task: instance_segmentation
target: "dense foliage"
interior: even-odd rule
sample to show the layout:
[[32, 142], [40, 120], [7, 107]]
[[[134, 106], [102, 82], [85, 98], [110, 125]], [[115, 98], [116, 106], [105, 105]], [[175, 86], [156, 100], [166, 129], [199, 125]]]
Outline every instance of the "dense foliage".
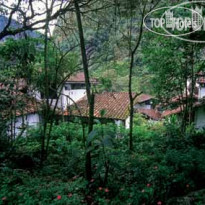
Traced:
[[[170, 37], [158, 36], [144, 30], [143, 19], [147, 13], [160, 6], [167, 6], [171, 3], [164, 0], [104, 0], [72, 1], [58, 0], [42, 1], [20, 0], [12, 5], [3, 4], [5, 1], [0, 0], [0, 13], [10, 16], [10, 21], [5, 17], [6, 24], [0, 24], [0, 92], [0, 205], [24, 204], [29, 205], [66, 204], [115, 205], [119, 204], [140, 205], [169, 205], [186, 204], [201, 205], [205, 204], [205, 130], [196, 130], [193, 123], [194, 104], [196, 77], [197, 73], [204, 70], [204, 46], [185, 42]], [[100, 121], [94, 118], [94, 93], [111, 92], [118, 92], [125, 91], [129, 92], [129, 109], [130, 125], [128, 130], [105, 120]], [[89, 114], [88, 118], [71, 119], [67, 107], [59, 107], [57, 103], [61, 100], [61, 92], [67, 79], [79, 71], [84, 71], [86, 92], [89, 108]], [[160, 110], [179, 107], [179, 103], [173, 104], [168, 103], [173, 97], [181, 95], [185, 113], [180, 120], [174, 116], [160, 121], [148, 120], [144, 116], [135, 113], [134, 104], [136, 98], [132, 96], [132, 92], [153, 94], [156, 98], [153, 103]], [[39, 114], [40, 118], [38, 125], [31, 127], [22, 123], [22, 132], [16, 135], [14, 126], [13, 133], [8, 129], [16, 123], [17, 116], [24, 116], [23, 112], [28, 102], [23, 102], [21, 98], [25, 96], [36, 100], [37, 110], [32, 107], [31, 112]], [[16, 15], [21, 23], [12, 28], [13, 22], [12, 17]], [[44, 8], [34, 9], [34, 3], [41, 2]], [[98, 84], [90, 84], [91, 77], [99, 78]], [[56, 27], [52, 35], [49, 29], [56, 19]], [[37, 28], [43, 30], [43, 35], [32, 31]], [[101, 110], [101, 118], [107, 110]], [[42, 17], [39, 23], [35, 16]], [[59, 11], [54, 5], [59, 3]], [[73, 100], [66, 96], [67, 101]], [[61, 112], [65, 112], [65, 117]]]
[[[134, 131], [135, 140], [133, 153], [128, 152], [127, 145], [128, 141], [127, 132], [124, 128], [118, 128], [112, 125], [104, 125], [97, 123], [93, 131], [90, 135], [87, 140], [92, 142], [92, 146], [87, 149], [92, 149], [93, 167], [93, 179], [88, 183], [84, 178], [84, 166], [85, 144], [82, 143], [82, 131], [79, 124], [64, 123], [54, 126], [52, 133], [52, 138], [49, 147], [50, 153], [43, 169], [39, 168], [40, 145], [39, 130], [30, 130], [29, 135], [25, 138], [19, 138], [12, 146], [12, 151], [5, 151], [5, 155], [1, 155], [1, 181], [0, 190], [1, 204], [13, 204], [14, 200], [16, 204], [123, 204], [204, 204], [204, 185], [205, 167], [203, 161], [205, 154], [204, 147], [205, 149], [204, 133], [194, 131], [191, 126], [184, 135], [181, 132], [180, 127], [175, 118], [170, 121], [166, 121], [164, 127], [161, 123], [151, 124], [143, 121], [139, 124], [135, 126]], [[79, 131], [75, 131], [77, 127]]]

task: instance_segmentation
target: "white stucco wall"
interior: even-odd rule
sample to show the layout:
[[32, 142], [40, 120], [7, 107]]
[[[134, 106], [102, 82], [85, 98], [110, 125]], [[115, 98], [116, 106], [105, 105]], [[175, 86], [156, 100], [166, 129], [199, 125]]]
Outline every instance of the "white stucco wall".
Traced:
[[199, 107], [201, 108], [197, 108], [195, 112], [195, 126], [198, 130], [199, 129], [205, 128], [205, 107]]
[[[33, 114], [29, 114], [24, 116], [20, 116], [15, 119], [15, 122], [12, 122], [9, 127], [8, 134], [11, 134], [11, 129], [13, 134], [13, 135], [18, 136], [22, 131], [23, 123], [25, 128], [26, 125], [26, 128], [31, 127], [36, 127], [40, 122], [40, 118], [39, 114], [35, 113]], [[27, 131], [24, 131], [24, 136], [26, 132]]]
[[203, 98], [205, 95], [205, 87], [199, 87], [199, 98]]
[[130, 128], [130, 117], [128, 117], [125, 121], [125, 128], [128, 129]]
[[[58, 91], [62, 93], [59, 98], [57, 105], [57, 107], [62, 109], [64, 110], [69, 106], [73, 104], [73, 101], [76, 102], [86, 95], [86, 90], [84, 89], [68, 90], [65, 89], [65, 87], [64, 85], [61, 91]], [[56, 103], [56, 99], [49, 99], [49, 103], [54, 107]], [[66, 85], [69, 86], [69, 84]], [[69, 99], [70, 96], [71, 99]], [[68, 95], [69, 97], [67, 97]], [[51, 103], [52, 101], [52, 105]]]
[[32, 89], [28, 91], [28, 94], [38, 100], [41, 100], [41, 93], [39, 91], [35, 90], [32, 90]]
[[133, 107], [136, 109], [151, 109], [152, 107], [152, 105], [150, 104], [140, 103], [142, 104], [137, 104]]
[[123, 125], [123, 121], [121, 120], [115, 120], [115, 124], [119, 127], [119, 126]]
[[[85, 89], [71, 90], [67, 90], [63, 89], [62, 91], [63, 95], [62, 96], [62, 101], [63, 107], [65, 110], [68, 105], [72, 105], [74, 103], [71, 101], [73, 100], [75, 102], [76, 102], [86, 95], [86, 91]], [[72, 100], [69, 99], [69, 98], [65, 96], [68, 96], [73, 99]]]
[[[60, 98], [59, 98], [57, 103], [57, 108], [64, 108], [63, 99], [61, 95]], [[56, 101], [58, 100], [55, 99], [49, 99], [49, 104], [53, 107], [55, 107], [56, 105]]]

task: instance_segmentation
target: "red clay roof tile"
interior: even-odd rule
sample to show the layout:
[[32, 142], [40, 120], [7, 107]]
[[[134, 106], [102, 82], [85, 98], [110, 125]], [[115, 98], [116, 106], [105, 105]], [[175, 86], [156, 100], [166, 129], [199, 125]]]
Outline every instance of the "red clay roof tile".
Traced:
[[[84, 72], [78, 72], [80, 73], [75, 73], [77, 74], [73, 75], [67, 79], [67, 82], [85, 82], [85, 77]], [[97, 79], [93, 78], [90, 78], [90, 82], [93, 83], [97, 83]]]
[[[96, 94], [95, 97], [94, 115], [97, 119], [98, 118], [119, 119], [124, 120], [129, 116], [129, 104], [130, 104], [129, 100], [129, 96], [128, 92], [107, 92], [100, 94]], [[75, 106], [71, 106], [69, 111], [67, 111], [63, 114], [66, 115], [77, 116], [81, 116], [88, 117], [89, 110], [88, 105], [87, 98], [85, 97], [80, 100], [77, 103], [79, 110], [76, 109]], [[138, 96], [135, 101], [140, 103], [147, 100], [153, 98], [149, 95], [141, 94], [143, 95]], [[104, 112], [104, 113], [103, 117], [101, 114]], [[81, 115], [79, 112], [80, 109]]]
[[137, 109], [137, 112], [147, 116], [152, 119], [155, 120], [160, 120], [161, 118], [161, 113], [156, 110], [152, 109]]
[[178, 113], [182, 112], [183, 108], [182, 107], [178, 107], [178, 108], [170, 110], [166, 110], [162, 113], [162, 117], [166, 117], [174, 114], [178, 114]]

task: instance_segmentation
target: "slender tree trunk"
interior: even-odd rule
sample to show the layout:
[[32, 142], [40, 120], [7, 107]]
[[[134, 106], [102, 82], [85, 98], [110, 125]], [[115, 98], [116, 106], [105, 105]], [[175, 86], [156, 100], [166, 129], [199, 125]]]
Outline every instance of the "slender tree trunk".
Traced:
[[41, 160], [40, 162], [41, 166], [42, 166], [45, 159], [45, 142], [47, 130], [47, 126], [49, 119], [49, 107], [50, 109], [49, 102], [49, 91], [48, 74], [48, 54], [47, 56], [48, 50], [48, 33], [49, 19], [48, 2], [46, 1], [47, 12], [46, 21], [45, 31], [44, 40], [44, 64], [45, 82], [45, 90], [46, 104], [45, 113], [43, 121], [43, 131], [42, 135], [41, 150]]
[[193, 108], [194, 104], [194, 98], [195, 82], [196, 84], [195, 80], [194, 65], [194, 47], [195, 46], [191, 45], [191, 57], [190, 55], [191, 59], [190, 58], [191, 62], [191, 89], [190, 93], [191, 91], [190, 96], [190, 107], [189, 120], [189, 124], [193, 123], [194, 121], [194, 112]]
[[[93, 129], [94, 109], [94, 94], [91, 94], [91, 88], [89, 75], [88, 62], [85, 45], [84, 35], [82, 23], [80, 10], [78, 2], [78, 0], [74, 0], [75, 9], [77, 22], [79, 35], [80, 41], [81, 53], [82, 57], [83, 67], [85, 77], [86, 89], [87, 98], [89, 106], [89, 113], [88, 130], [89, 134]], [[90, 181], [92, 177], [92, 171], [91, 152], [89, 151], [87, 152], [86, 153], [86, 162], [85, 166], [86, 172], [86, 177], [88, 181]], [[90, 144], [88, 144], [88, 147], [90, 147]]]
[[[133, 18], [132, 20], [132, 15], [131, 16], [130, 36], [129, 48], [130, 52], [130, 59], [129, 76], [129, 85], [128, 87], [129, 91], [130, 109], [130, 122], [129, 139], [129, 149], [132, 150], [133, 150], [133, 127], [134, 109], [134, 102], [136, 98], [139, 94], [137, 94], [133, 96], [132, 89], [132, 81], [133, 71], [135, 55], [140, 45], [142, 37], [143, 31], [143, 20], [145, 12], [146, 7], [146, 3], [145, 3], [142, 14], [141, 19], [141, 21], [139, 31], [139, 35], [137, 39], [137, 42], [133, 50], [132, 49], [131, 47], [132, 43], [132, 24]], [[130, 10], [132, 14], [132, 12], [132, 7]]]
[[183, 76], [185, 80], [185, 102], [184, 99], [184, 95], [182, 91], [182, 99], [181, 104], [184, 104], [184, 109], [182, 113], [183, 113], [182, 123], [182, 127], [181, 129], [182, 133], [184, 133], [186, 129], [187, 124], [188, 112], [188, 87], [187, 82], [189, 78], [188, 76], [188, 72], [187, 61], [184, 68], [185, 70], [184, 76]]
[[134, 101], [132, 91], [132, 81], [133, 69], [134, 55], [132, 52], [131, 57], [131, 59], [129, 71], [129, 91], [130, 107], [130, 122], [129, 137], [129, 149], [132, 150], [133, 150], [133, 126], [134, 110]]

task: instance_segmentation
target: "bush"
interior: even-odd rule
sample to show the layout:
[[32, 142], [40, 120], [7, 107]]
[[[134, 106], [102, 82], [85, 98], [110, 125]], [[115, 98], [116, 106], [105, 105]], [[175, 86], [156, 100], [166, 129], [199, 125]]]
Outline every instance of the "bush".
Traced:
[[[49, 154], [46, 162], [43, 168], [35, 167], [32, 169], [23, 170], [16, 169], [17, 165], [10, 166], [9, 160], [1, 165], [1, 175], [0, 196], [3, 200], [0, 203], [5, 204], [12, 204], [12, 200], [19, 204], [95, 204], [148, 204], [152, 205], [157, 204], [173, 204], [182, 203], [187, 196], [191, 204], [204, 204], [203, 194], [205, 175], [205, 164], [203, 160], [205, 157], [204, 145], [205, 147], [205, 133], [202, 131], [197, 131], [190, 127], [183, 134], [179, 125], [175, 119], [166, 121], [164, 126], [160, 123], [144, 123], [141, 125], [135, 125], [134, 130], [134, 151], [129, 151], [127, 129], [119, 128], [112, 124], [101, 124], [98, 121], [93, 130], [86, 139], [86, 143], [83, 142], [81, 126], [77, 129], [77, 125], [66, 123], [55, 125], [51, 134], [51, 138], [49, 146]], [[27, 138], [18, 139], [15, 143], [15, 153], [18, 158], [28, 155], [36, 164], [39, 158], [40, 146], [40, 136], [38, 130], [32, 130]], [[93, 178], [89, 183], [84, 179], [85, 167], [85, 155], [86, 151], [91, 151], [92, 157], [92, 166]]]

